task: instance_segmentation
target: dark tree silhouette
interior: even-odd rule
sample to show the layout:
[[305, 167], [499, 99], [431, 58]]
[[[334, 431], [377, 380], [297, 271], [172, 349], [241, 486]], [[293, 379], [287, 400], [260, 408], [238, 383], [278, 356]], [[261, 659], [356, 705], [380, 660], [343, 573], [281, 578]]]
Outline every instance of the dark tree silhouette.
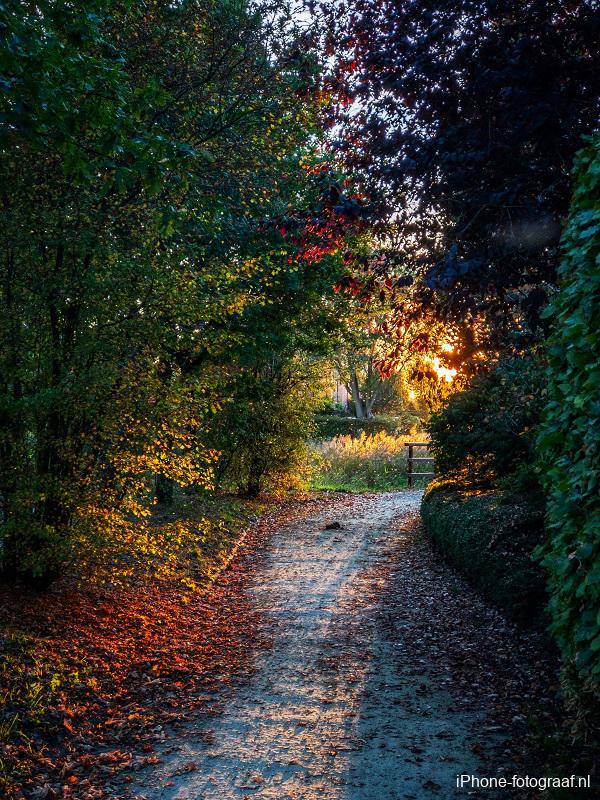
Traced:
[[600, 5], [593, 0], [574, 2], [559, 0], [354, 0], [321, 6], [327, 20], [326, 46], [332, 59], [332, 90], [338, 99], [334, 120], [341, 128], [339, 147], [348, 169], [360, 175], [379, 221], [385, 223], [398, 258], [421, 276], [420, 296], [446, 318], [461, 320], [483, 314], [499, 335], [514, 327], [515, 313], [531, 332], [540, 324], [538, 313], [555, 278], [559, 236], [570, 193], [569, 173], [574, 154], [598, 120], [598, 46], [600, 30]]

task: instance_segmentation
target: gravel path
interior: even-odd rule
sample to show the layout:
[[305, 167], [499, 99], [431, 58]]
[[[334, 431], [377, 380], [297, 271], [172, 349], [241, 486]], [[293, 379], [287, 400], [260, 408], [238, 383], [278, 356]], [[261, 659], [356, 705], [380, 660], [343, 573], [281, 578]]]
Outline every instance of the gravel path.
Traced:
[[[423, 597], [411, 594], [418, 581], [428, 580], [406, 556], [414, 547], [414, 527], [406, 524], [418, 509], [420, 491], [358, 497], [330, 514], [322, 513], [280, 529], [272, 535], [248, 587], [261, 613], [261, 633], [270, 643], [257, 652], [250, 675], [224, 699], [221, 713], [194, 722], [165, 742], [153, 770], [135, 774], [131, 794], [151, 800], [240, 800], [244, 798], [355, 800], [422, 800], [460, 796], [455, 787], [457, 773], [481, 772], [481, 763], [473, 732], [485, 724], [477, 703], [457, 705], [451, 694], [452, 682], [448, 666], [435, 662], [439, 655], [430, 641], [420, 650], [417, 642], [428, 636], [419, 623]], [[332, 520], [342, 525], [340, 529], [324, 529]]]

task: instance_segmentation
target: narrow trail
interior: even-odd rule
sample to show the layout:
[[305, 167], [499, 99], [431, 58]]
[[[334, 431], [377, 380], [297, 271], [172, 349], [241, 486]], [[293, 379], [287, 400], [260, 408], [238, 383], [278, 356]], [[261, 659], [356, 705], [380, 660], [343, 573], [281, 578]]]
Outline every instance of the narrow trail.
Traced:
[[[504, 746], [508, 735], [493, 718], [504, 699], [522, 691], [522, 679], [513, 668], [514, 649], [502, 648], [502, 637], [515, 639], [513, 630], [443, 569], [438, 571], [427, 548], [419, 542], [414, 523], [421, 495], [418, 491], [359, 497], [330, 514], [324, 513], [282, 527], [271, 536], [248, 589], [260, 613], [261, 638], [268, 644], [257, 649], [246, 678], [222, 698], [221, 712], [194, 720], [163, 743], [156, 766], [133, 774], [129, 796], [154, 800], [313, 800], [418, 800], [467, 796], [455, 787], [457, 773], [495, 774], [493, 752]], [[486, 627], [494, 630], [487, 654], [470, 637]], [[490, 675], [498, 673], [513, 676], [501, 679], [501, 689]], [[338, 529], [324, 529], [333, 519], [342, 526]]]

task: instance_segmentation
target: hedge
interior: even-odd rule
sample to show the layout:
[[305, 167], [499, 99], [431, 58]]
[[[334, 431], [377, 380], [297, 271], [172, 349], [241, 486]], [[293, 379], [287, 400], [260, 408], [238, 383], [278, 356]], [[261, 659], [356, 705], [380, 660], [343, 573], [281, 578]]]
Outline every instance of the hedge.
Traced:
[[511, 500], [507, 502], [503, 495], [497, 491], [478, 493], [459, 488], [455, 484], [439, 479], [430, 484], [424, 496], [421, 511], [425, 529], [445, 559], [450, 563], [478, 590], [493, 604], [502, 609], [508, 617], [520, 623], [542, 628], [546, 625], [545, 608], [547, 600], [544, 574], [531, 555], [543, 535], [543, 517], [539, 511], [532, 511], [528, 505]]
[[598, 355], [600, 351], [600, 135], [578, 155], [574, 173], [574, 193], [567, 227], [563, 239], [563, 259], [560, 271], [561, 289], [547, 314], [555, 321], [548, 349], [550, 387], [548, 402], [538, 442], [540, 471], [547, 496], [548, 545], [542, 552], [544, 565], [549, 575], [550, 605], [553, 632], [561, 649], [567, 681], [576, 694], [588, 696], [580, 706], [589, 708], [591, 698], [600, 699], [600, 363]]
[[390, 435], [405, 434], [417, 429], [421, 426], [420, 418], [411, 412], [407, 412], [400, 416], [376, 415], [366, 420], [353, 417], [334, 414], [315, 414], [315, 440], [326, 440], [344, 435], [357, 436], [364, 432], [371, 436], [384, 431]]

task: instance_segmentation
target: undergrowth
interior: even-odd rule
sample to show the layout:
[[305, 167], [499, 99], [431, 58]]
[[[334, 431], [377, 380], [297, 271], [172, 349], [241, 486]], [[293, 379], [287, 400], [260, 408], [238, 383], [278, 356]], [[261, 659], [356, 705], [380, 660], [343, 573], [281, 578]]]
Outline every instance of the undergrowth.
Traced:
[[[38, 757], [40, 743], [72, 733], [85, 709], [114, 692], [120, 662], [136, 664], [140, 643], [157, 635], [148, 632], [155, 628], [167, 636], [166, 624], [178, 614], [200, 599], [202, 587], [219, 573], [233, 552], [243, 530], [266, 509], [266, 503], [229, 497], [200, 494], [181, 490], [170, 506], [158, 506], [148, 525], [149, 535], [165, 542], [176, 528], [178, 558], [165, 565], [153, 547], [112, 553], [112, 558], [82, 559], [52, 587], [48, 596], [16, 586], [1, 587], [0, 659], [0, 796], [22, 797], [17, 788], [30, 769], [29, 761]], [[124, 622], [128, 613], [138, 634], [133, 636]], [[110, 563], [113, 578], [108, 582], [106, 566]], [[155, 603], [163, 603], [166, 610], [161, 614]], [[72, 618], [54, 619], [67, 611]], [[167, 653], [163, 661], [174, 658]]]
[[[407, 488], [407, 451], [406, 442], [415, 441], [425, 441], [422, 434], [391, 435], [384, 431], [371, 435], [363, 433], [356, 437], [346, 435], [337, 437], [316, 447], [314, 456], [315, 464], [315, 472], [312, 483], [313, 488], [319, 490], [335, 490], [355, 492], [384, 491], [393, 491]], [[414, 478], [414, 488], [421, 488], [427, 483], [426, 479]], [[418, 456], [423, 457], [430, 454], [423, 448], [419, 448]], [[414, 465], [415, 471], [427, 471]]]

